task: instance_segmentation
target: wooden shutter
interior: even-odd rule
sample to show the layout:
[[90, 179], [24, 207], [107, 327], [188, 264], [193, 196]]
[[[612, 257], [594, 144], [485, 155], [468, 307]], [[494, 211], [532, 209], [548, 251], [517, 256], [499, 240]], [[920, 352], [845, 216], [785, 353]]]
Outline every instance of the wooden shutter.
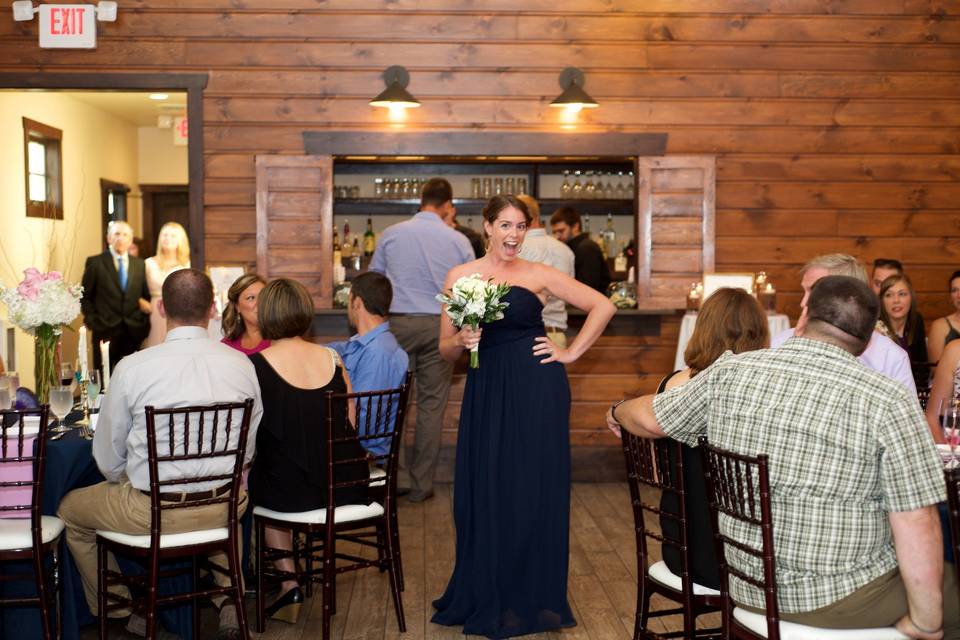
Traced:
[[715, 171], [715, 157], [664, 156], [660, 157], [638, 157], [637, 164], [638, 215], [637, 219], [638, 291], [650, 301], [640, 306], [659, 306], [683, 308], [690, 283], [701, 279], [703, 273], [714, 271]]
[[257, 271], [267, 279], [285, 277], [298, 280], [308, 288], [317, 309], [332, 307], [332, 239], [333, 217], [332, 206], [333, 156], [290, 156], [268, 155], [256, 157]]

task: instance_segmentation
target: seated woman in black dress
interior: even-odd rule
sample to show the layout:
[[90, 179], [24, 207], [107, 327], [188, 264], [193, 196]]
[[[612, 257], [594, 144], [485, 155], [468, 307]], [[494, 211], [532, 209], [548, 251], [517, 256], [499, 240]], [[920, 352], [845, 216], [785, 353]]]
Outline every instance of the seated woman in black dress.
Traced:
[[[271, 341], [271, 346], [250, 356], [256, 370], [261, 390], [264, 412], [257, 435], [257, 451], [249, 478], [250, 497], [255, 505], [282, 512], [302, 512], [325, 508], [327, 492], [326, 469], [325, 392], [346, 393], [351, 389], [348, 377], [335, 351], [303, 339], [313, 322], [314, 304], [304, 285], [290, 279], [276, 279], [259, 293], [257, 315], [262, 337]], [[266, 610], [269, 616], [295, 624], [303, 595], [296, 580], [283, 581], [279, 596]], [[292, 549], [291, 530], [267, 527], [265, 543], [273, 548]], [[365, 486], [337, 491], [336, 504], [368, 504]], [[338, 466], [338, 482], [368, 477], [367, 464]], [[338, 437], [345, 436], [352, 423], [345, 403], [338, 408], [333, 423]], [[364, 458], [364, 452], [356, 441], [335, 452], [337, 458]], [[288, 558], [276, 561], [278, 570], [294, 572], [293, 561]]]
[[930, 370], [927, 364], [927, 350], [924, 321], [917, 309], [917, 302], [912, 282], [906, 274], [898, 274], [887, 277], [882, 283], [879, 296], [881, 302], [878, 329], [907, 351], [913, 369], [917, 390], [929, 389], [930, 377]]
[[[688, 368], [669, 374], [661, 383], [657, 393], [682, 385], [707, 367], [726, 351], [738, 353], [769, 347], [769, 330], [766, 316], [757, 300], [741, 289], [720, 288], [705, 300], [699, 313], [694, 331], [683, 355]], [[699, 450], [681, 444], [684, 467], [684, 480], [691, 566], [689, 570], [695, 584], [720, 590], [720, 579], [707, 500], [705, 480]], [[674, 574], [680, 575], [682, 571], [680, 550], [672, 545], [663, 545], [663, 560]], [[679, 523], [673, 518], [661, 516], [661, 527], [664, 535], [673, 540], [680, 540]], [[664, 491], [661, 501], [661, 510], [679, 516], [680, 512], [678, 496]], [[671, 464], [674, 447], [670, 446]]]

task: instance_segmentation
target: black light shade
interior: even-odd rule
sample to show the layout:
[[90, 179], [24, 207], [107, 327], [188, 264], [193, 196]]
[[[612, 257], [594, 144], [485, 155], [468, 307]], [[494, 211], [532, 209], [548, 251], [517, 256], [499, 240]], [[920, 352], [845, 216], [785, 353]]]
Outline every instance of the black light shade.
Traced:
[[370, 106], [392, 108], [411, 108], [420, 107], [421, 103], [406, 90], [409, 80], [409, 73], [401, 66], [391, 66], [382, 74], [386, 87], [382, 92], [369, 102]]
[[568, 67], [560, 74], [560, 84], [564, 91], [550, 103], [550, 107], [574, 109], [578, 110], [584, 108], [596, 108], [600, 105], [582, 88], [585, 80], [583, 72], [576, 68]]

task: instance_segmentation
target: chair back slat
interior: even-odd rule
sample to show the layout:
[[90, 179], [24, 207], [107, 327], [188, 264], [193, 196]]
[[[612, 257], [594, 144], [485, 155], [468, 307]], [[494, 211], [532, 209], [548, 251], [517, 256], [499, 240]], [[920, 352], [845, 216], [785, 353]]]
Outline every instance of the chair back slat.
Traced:
[[[725, 629], [733, 625], [731, 600], [729, 596], [729, 578], [733, 576], [761, 590], [764, 594], [768, 640], [779, 640], [779, 615], [776, 590], [772, 511], [770, 501], [769, 460], [767, 455], [748, 456], [727, 451], [709, 444], [704, 436], [699, 441], [708, 490], [708, 502], [714, 527], [714, 533], [721, 574], [721, 592], [724, 603], [722, 611]], [[759, 529], [761, 544], [759, 548], [740, 539], [735, 540], [722, 532], [719, 522], [721, 513], [724, 517]], [[731, 548], [761, 561], [762, 578], [758, 579], [748, 575], [731, 565], [726, 554]]]
[[[39, 549], [41, 533], [40, 529], [47, 440], [48, 404], [35, 409], [0, 411], [0, 518], [30, 518], [33, 543]], [[31, 433], [34, 427], [26, 418], [36, 418], [36, 434]]]
[[[243, 464], [253, 400], [248, 398], [245, 402], [237, 402], [175, 408], [156, 408], [150, 405], [145, 408], [147, 435], [151, 506], [151, 535], [161, 535], [162, 511], [218, 504], [227, 504], [227, 525], [232, 536], [236, 525]], [[209, 498], [179, 502], [165, 501], [160, 498], [164, 488], [177, 486], [177, 493], [195, 493], [198, 489], [190, 487], [201, 483], [222, 487], [229, 483], [229, 490]], [[216, 426], [206, 430], [203, 425], [209, 414], [214, 425], [218, 423], [221, 413], [228, 426], [237, 414], [240, 427], [236, 431], [235, 443], [231, 441], [229, 425], [224, 431], [226, 436], [219, 439]], [[183, 472], [184, 463], [188, 466], [195, 464], [205, 470], [188, 473]], [[176, 471], [173, 477], [160, 472], [174, 467]], [[159, 433], [158, 424], [168, 433]], [[195, 447], [190, 445], [195, 436]]]
[[[338, 479], [338, 469], [361, 462], [373, 461], [383, 465], [390, 482], [395, 485], [401, 439], [409, 391], [411, 376], [408, 372], [402, 385], [394, 389], [339, 394], [332, 392], [325, 392], [327, 452], [327, 508], [331, 517], [336, 504], [335, 492], [349, 487], [368, 486], [375, 482], [383, 482], [383, 478]], [[387, 453], [378, 455], [369, 452], [362, 458], [351, 456], [337, 457], [336, 451], [353, 442], [366, 450], [365, 442], [387, 439]], [[356, 413], [358, 428], [349, 432], [335, 424], [338, 406], [345, 409], [352, 405]], [[387, 491], [387, 500], [391, 499], [392, 491]]]

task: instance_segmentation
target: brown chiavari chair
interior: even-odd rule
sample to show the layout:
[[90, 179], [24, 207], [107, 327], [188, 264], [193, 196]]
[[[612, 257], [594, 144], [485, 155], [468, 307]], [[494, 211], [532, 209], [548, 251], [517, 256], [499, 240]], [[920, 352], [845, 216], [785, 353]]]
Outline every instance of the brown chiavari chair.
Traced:
[[[199, 637], [199, 605], [201, 599], [222, 594], [233, 600], [242, 638], [248, 635], [243, 589], [240, 572], [238, 511], [242, 490], [242, 473], [253, 400], [240, 403], [224, 403], [168, 409], [145, 408], [147, 433], [151, 514], [150, 535], [133, 535], [97, 530], [99, 582], [98, 594], [100, 640], [107, 639], [108, 611], [126, 608], [145, 611], [148, 638], [155, 637], [158, 607], [193, 602], [193, 635]], [[224, 505], [224, 526], [206, 530], [165, 534], [162, 530], [163, 514], [179, 509], [210, 505]], [[193, 588], [189, 592], [166, 596], [158, 595], [159, 579], [173, 574], [165, 568], [161, 575], [161, 561], [190, 559], [190, 567], [182, 570], [193, 573]], [[165, 465], [204, 464], [208, 468], [219, 459], [224, 472], [184, 476], [163, 480], [160, 471]], [[111, 552], [134, 558], [146, 565], [146, 574], [126, 576], [108, 568], [106, 555]], [[173, 495], [164, 492], [165, 487], [221, 482], [220, 487], [208, 491]], [[120, 584], [146, 591], [146, 598], [142, 601], [125, 598], [108, 590], [110, 586]], [[200, 587], [199, 576], [204, 569], [212, 575], [218, 574], [230, 577], [230, 586]], [[226, 570], [207, 559], [209, 555], [224, 552], [229, 564]]]
[[951, 547], [953, 558], [953, 563], [957, 576], [958, 585], [960, 582], [960, 466], [956, 468], [945, 470], [945, 475], [947, 491], [948, 518], [950, 526], [951, 538]]
[[[890, 640], [903, 640], [903, 636], [894, 627], [865, 629], [828, 629], [780, 621], [775, 574], [775, 556], [769, 473], [769, 460], [767, 455], [748, 456], [734, 453], [710, 445], [704, 436], [698, 440], [707, 481], [709, 504], [714, 527], [717, 556], [720, 560], [722, 605], [721, 610], [725, 637], [740, 640]], [[759, 589], [765, 597], [765, 615], [734, 606], [729, 590], [730, 575]], [[760, 530], [761, 548], [728, 536], [718, 522], [720, 514], [729, 519], [739, 521]], [[763, 570], [758, 580], [726, 562], [725, 551], [728, 546], [761, 561]]]
[[[55, 631], [50, 618], [51, 607], [55, 609], [57, 617], [56, 632], [63, 626], [59, 601], [60, 545], [64, 524], [58, 517], [41, 515], [47, 439], [48, 406], [44, 405], [37, 409], [0, 411], [0, 467], [5, 472], [0, 479], [0, 493], [3, 497], [0, 503], [0, 562], [31, 562], [33, 573], [3, 573], [0, 577], [4, 582], [33, 582], [37, 596], [8, 597], [0, 600], [0, 606], [11, 607], [38, 606], [41, 615], [43, 638], [48, 639], [54, 637]], [[26, 465], [30, 466], [29, 479], [5, 479], [22, 474]], [[29, 492], [29, 503], [12, 495], [20, 492]], [[37, 433], [33, 435], [27, 418], [35, 418]], [[53, 559], [49, 570], [45, 564], [48, 555]]]
[[[638, 586], [634, 633], [634, 640], [664, 637], [703, 638], [720, 638], [720, 628], [696, 630], [696, 619], [701, 614], [718, 611], [721, 605], [720, 592], [694, 583], [689, 567], [691, 563], [688, 536], [682, 447], [680, 443], [670, 440], [655, 441], [638, 437], [623, 430], [622, 439], [634, 516], [637, 556]], [[650, 564], [648, 538], [675, 548], [681, 553], [681, 575], [674, 575], [663, 560]], [[681, 614], [683, 618], [683, 631], [658, 635], [648, 629], [648, 619]], [[643, 487], [674, 495], [679, 505], [679, 514], [668, 513], [658, 506], [644, 501]], [[678, 540], [647, 526], [645, 512], [651, 516], [675, 521], [679, 531]], [[650, 600], [654, 592], [682, 606], [650, 612]]]
[[[403, 385], [395, 389], [347, 394], [326, 393], [324, 422], [327, 441], [327, 491], [325, 508], [299, 513], [278, 512], [259, 507], [254, 508], [254, 523], [257, 545], [257, 632], [265, 631], [265, 580], [277, 581], [289, 579], [290, 575], [267, 565], [267, 561], [293, 556], [297, 581], [305, 585], [306, 595], [311, 596], [313, 581], [322, 584], [322, 639], [330, 638], [331, 617], [336, 611], [335, 579], [337, 574], [367, 568], [376, 568], [388, 572], [399, 631], [406, 630], [401, 597], [402, 575], [396, 507], [396, 486], [400, 444], [409, 391], [410, 374]], [[377, 439], [386, 439], [389, 443], [388, 453], [379, 456], [370, 454], [360, 458], [339, 458], [334, 453], [350, 443], [362, 443]], [[267, 525], [292, 530], [295, 542], [301, 535], [306, 541], [291, 551], [266, 547], [264, 530]], [[333, 426], [336, 403], [353, 403], [359, 424], [355, 432], [338, 437]], [[338, 490], [356, 486], [368, 487], [372, 503], [335, 506]], [[369, 462], [378, 465], [385, 473], [371, 473], [366, 479], [338, 481], [340, 467]], [[377, 558], [370, 559], [336, 550], [340, 540], [376, 550]], [[297, 562], [301, 554], [305, 561], [302, 569]]]

